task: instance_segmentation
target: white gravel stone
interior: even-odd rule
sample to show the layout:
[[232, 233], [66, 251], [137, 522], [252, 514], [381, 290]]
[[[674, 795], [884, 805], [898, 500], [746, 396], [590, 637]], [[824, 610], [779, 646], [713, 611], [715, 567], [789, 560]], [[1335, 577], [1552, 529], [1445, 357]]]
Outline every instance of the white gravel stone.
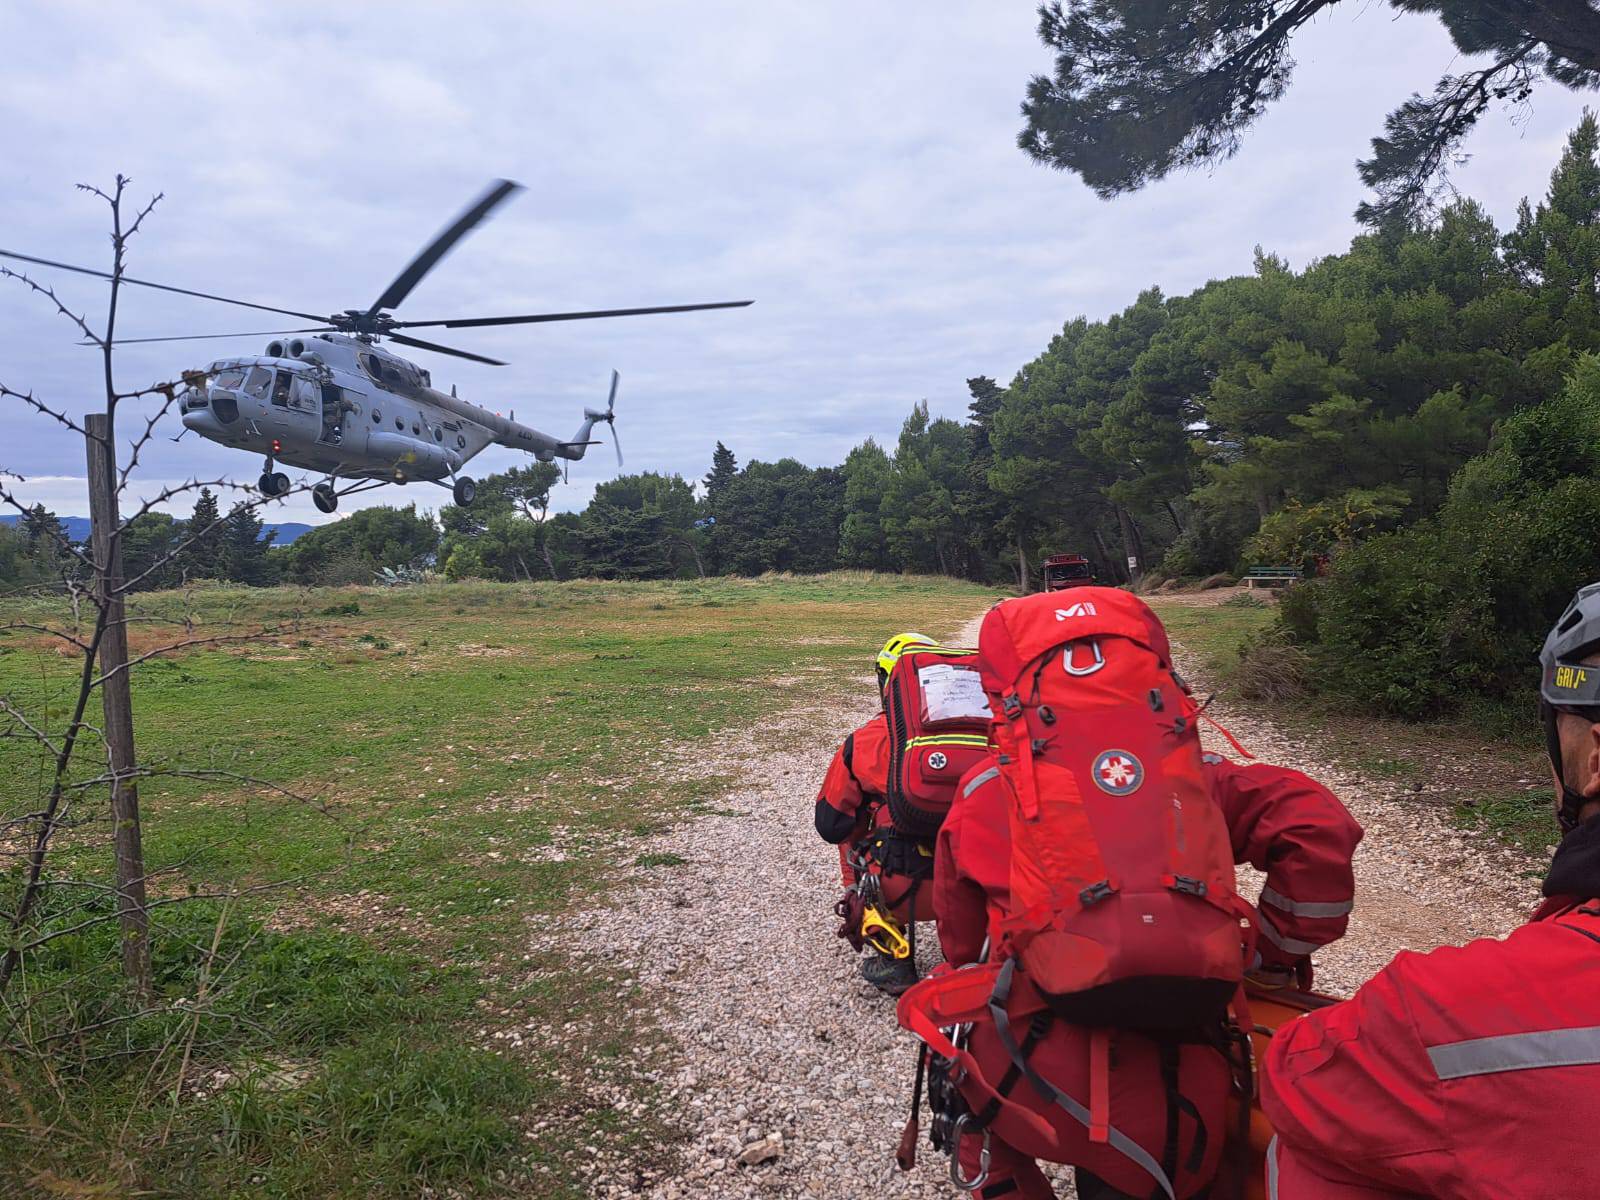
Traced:
[[[635, 977], [670, 1039], [659, 1080], [668, 1099], [657, 1108], [685, 1132], [679, 1160], [648, 1179], [629, 1161], [606, 1161], [591, 1193], [657, 1198], [706, 1193], [722, 1198], [955, 1197], [944, 1158], [926, 1145], [927, 1111], [915, 1169], [902, 1175], [892, 1159], [909, 1106], [916, 1042], [895, 1025], [892, 1001], [859, 981], [856, 955], [834, 933], [839, 871], [836, 853], [817, 839], [813, 826], [814, 792], [836, 744], [873, 712], [873, 680], [864, 672], [849, 692], [823, 685], [795, 687], [796, 703], [756, 729], [726, 730], [682, 751], [666, 768], [687, 779], [732, 775], [742, 782], [705, 800], [733, 816], [705, 815], [639, 847], [686, 858], [688, 867], [638, 872], [636, 886], [613, 892], [609, 907], [584, 914], [582, 938], [569, 937], [575, 925], [535, 927], [533, 946], [577, 945], [600, 966], [633, 961]], [[1292, 740], [1270, 722], [1245, 714], [1221, 698], [1209, 710], [1262, 760], [1303, 769], [1338, 793], [1368, 832], [1357, 858], [1357, 907], [1346, 940], [1318, 955], [1318, 987], [1348, 993], [1404, 947], [1421, 948], [1507, 931], [1523, 920], [1536, 898], [1537, 885], [1517, 874], [1533, 865], [1448, 825], [1434, 809], [1393, 799], [1395, 786], [1330, 767], [1322, 747]], [[932, 926], [924, 926], [917, 947], [925, 971], [938, 957]], [[1208, 691], [1179, 646], [1180, 663], [1202, 697]], [[1072, 1197], [1068, 1172], [1054, 1170], [1059, 1196]], [[732, 1162], [772, 1150], [758, 1165], [732, 1169]], [[970, 645], [978, 632], [975, 618], [955, 638]], [[1233, 755], [1223, 739], [1206, 731], [1209, 748]], [[1241, 870], [1241, 889], [1252, 896], [1258, 886]]]

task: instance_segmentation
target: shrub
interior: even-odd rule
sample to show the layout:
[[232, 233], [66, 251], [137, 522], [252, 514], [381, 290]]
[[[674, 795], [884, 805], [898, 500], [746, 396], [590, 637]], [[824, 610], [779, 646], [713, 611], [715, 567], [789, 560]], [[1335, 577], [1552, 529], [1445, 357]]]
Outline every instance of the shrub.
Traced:
[[1318, 642], [1318, 601], [1320, 585], [1317, 580], [1306, 580], [1284, 589], [1279, 599], [1276, 628], [1282, 639], [1289, 644], [1305, 646]]
[[1404, 489], [1391, 486], [1367, 489], [1360, 488], [1308, 505], [1293, 500], [1263, 520], [1259, 529], [1245, 544], [1244, 553], [1250, 560], [1266, 564], [1284, 564], [1306, 570], [1318, 557], [1367, 535], [1398, 518], [1410, 498]]
[[1436, 517], [1346, 549], [1310, 600], [1280, 620], [1293, 639], [1315, 638], [1319, 677], [1331, 689], [1391, 713], [1417, 718], [1451, 709], [1472, 695], [1505, 696], [1526, 686], [1534, 671], [1534, 658], [1548, 626], [1577, 587], [1600, 578], [1600, 477], [1600, 358], [1584, 356], [1561, 395], [1507, 419], [1489, 452], [1469, 462], [1453, 479], [1449, 499]]

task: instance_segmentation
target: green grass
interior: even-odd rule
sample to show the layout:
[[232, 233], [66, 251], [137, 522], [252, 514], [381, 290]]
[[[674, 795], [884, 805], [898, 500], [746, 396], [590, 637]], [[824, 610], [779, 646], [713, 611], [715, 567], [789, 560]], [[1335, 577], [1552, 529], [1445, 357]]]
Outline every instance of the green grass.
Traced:
[[676, 867], [689, 865], [689, 860], [673, 853], [649, 853], [639, 855], [635, 860], [635, 865], [643, 867]]
[[1233, 604], [1201, 605], [1164, 601], [1160, 596], [1146, 596], [1147, 600], [1162, 619], [1172, 637], [1198, 658], [1208, 680], [1219, 685], [1226, 684], [1240, 663], [1239, 650], [1246, 639], [1263, 631], [1272, 623], [1274, 611], [1271, 607]]
[[[630, 984], [546, 950], [526, 958], [527, 922], [597, 902], [633, 866], [674, 870], [692, 865], [637, 841], [718, 806], [727, 780], [680, 781], [673, 767], [723, 728], [743, 726], [800, 696], [768, 681], [802, 672], [820, 688], [852, 685], [887, 632], [909, 627], [948, 634], [993, 597], [954, 583], [844, 573], [821, 577], [644, 584], [443, 585], [318, 591], [214, 589], [139, 597], [139, 618], [198, 618], [197, 634], [273, 627], [267, 640], [192, 648], [139, 667], [133, 687], [141, 761], [225, 774], [151, 777], [141, 784], [147, 862], [157, 897], [267, 887], [230, 906], [215, 962], [207, 955], [220, 911], [211, 900], [156, 909], [157, 997], [141, 1015], [116, 986], [114, 927], [102, 923], [29, 954], [10, 999], [29, 998], [29, 1037], [83, 1030], [49, 1043], [46, 1061], [15, 1055], [7, 1070], [31, 1117], [0, 1121], [0, 1193], [103, 1186], [155, 1195], [414, 1196], [424, 1182], [469, 1195], [578, 1195], [583, 1145], [654, 1145], [662, 1130], [558, 1098], [555, 1073], [561, 1060], [625, 1074], [635, 1039], [649, 1036]], [[0, 633], [0, 693], [58, 729], [68, 708], [73, 664], [34, 633]], [[55, 876], [106, 881], [107, 829], [94, 822], [62, 836], [50, 869]], [[23, 783], [0, 802], [11, 816], [34, 802], [41, 763], [25, 742], [0, 739], [0, 777]], [[7, 615], [31, 622], [66, 618], [52, 602], [10, 603]], [[136, 653], [174, 628], [142, 620], [131, 628]], [[64, 889], [52, 891], [57, 922], [77, 920]], [[210, 961], [211, 991], [198, 1019], [192, 1002]], [[262, 777], [304, 799], [241, 783], [235, 776]], [[0, 908], [16, 894], [16, 877], [0, 875]], [[578, 1011], [580, 1032], [558, 1037]]]
[[[1549, 857], [1549, 849], [1558, 839], [1553, 802], [1553, 788], [1536, 785], [1532, 789], [1501, 787], [1469, 792], [1458, 797], [1452, 807], [1452, 818], [1458, 825], [1488, 834], [1521, 850], [1533, 860], [1543, 861]], [[1542, 877], [1543, 871], [1532, 872], [1534, 878]]]

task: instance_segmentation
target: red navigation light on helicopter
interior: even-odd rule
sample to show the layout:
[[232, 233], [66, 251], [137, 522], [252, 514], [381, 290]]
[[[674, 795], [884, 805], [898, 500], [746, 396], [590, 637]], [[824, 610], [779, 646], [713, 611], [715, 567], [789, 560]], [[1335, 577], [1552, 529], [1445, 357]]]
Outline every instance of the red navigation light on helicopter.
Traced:
[[271, 448], [274, 455], [281, 453], [281, 440], [274, 438], [271, 442]]

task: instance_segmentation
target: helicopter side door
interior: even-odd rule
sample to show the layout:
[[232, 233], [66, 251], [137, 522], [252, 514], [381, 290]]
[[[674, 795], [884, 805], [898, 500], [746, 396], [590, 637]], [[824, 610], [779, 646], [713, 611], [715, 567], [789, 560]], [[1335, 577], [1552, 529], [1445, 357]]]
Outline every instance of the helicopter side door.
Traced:
[[295, 372], [280, 368], [274, 372], [268, 408], [269, 419], [290, 434], [310, 435], [315, 427], [320, 406], [313, 381]]
[[351, 402], [358, 399], [355, 393], [351, 393], [330, 382], [323, 382], [319, 386], [320, 396], [321, 430], [318, 440], [325, 445], [336, 447], [343, 445], [348, 413], [360, 411], [355, 404], [347, 403], [347, 397]]

